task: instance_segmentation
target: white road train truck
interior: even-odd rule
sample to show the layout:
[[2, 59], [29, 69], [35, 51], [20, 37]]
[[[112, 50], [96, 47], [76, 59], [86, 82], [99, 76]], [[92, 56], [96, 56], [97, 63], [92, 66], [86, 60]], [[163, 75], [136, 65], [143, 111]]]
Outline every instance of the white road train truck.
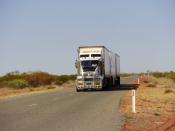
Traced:
[[116, 54], [107, 49], [105, 46], [83, 46], [78, 48], [78, 58], [76, 61], [75, 65], [77, 69], [76, 89], [78, 93], [78, 91], [79, 91], [91, 89], [92, 90], [99, 90], [108, 89], [115, 86], [120, 84], [120, 59], [119, 55]]

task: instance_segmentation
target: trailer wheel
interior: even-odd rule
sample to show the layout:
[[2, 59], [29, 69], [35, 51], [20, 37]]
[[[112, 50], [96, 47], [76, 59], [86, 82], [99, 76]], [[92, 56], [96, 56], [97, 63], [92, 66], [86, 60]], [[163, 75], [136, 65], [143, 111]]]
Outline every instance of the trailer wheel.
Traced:
[[107, 86], [108, 86], [108, 82], [107, 78], [105, 78], [103, 79], [102, 90], [106, 90]]
[[120, 77], [117, 77], [117, 85], [120, 85]]

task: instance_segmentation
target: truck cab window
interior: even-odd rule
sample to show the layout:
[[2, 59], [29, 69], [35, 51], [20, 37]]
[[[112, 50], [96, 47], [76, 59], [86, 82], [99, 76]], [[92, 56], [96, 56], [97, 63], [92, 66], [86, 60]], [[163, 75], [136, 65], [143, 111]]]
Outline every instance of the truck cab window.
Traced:
[[89, 61], [81, 61], [81, 65], [84, 67], [96, 67], [98, 65], [98, 61], [96, 60], [93, 60]]
[[85, 55], [80, 55], [80, 57], [89, 57], [89, 54], [83, 54]]
[[101, 54], [91, 54], [91, 57], [101, 57]]

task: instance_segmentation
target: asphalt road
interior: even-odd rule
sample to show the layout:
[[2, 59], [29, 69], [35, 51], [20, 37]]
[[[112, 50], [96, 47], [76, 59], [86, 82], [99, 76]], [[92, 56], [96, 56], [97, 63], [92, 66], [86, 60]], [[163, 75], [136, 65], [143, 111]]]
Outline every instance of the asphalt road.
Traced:
[[124, 118], [123, 118], [118, 109], [121, 96], [127, 91], [116, 90], [118, 91], [102, 91], [80, 92], [75, 92], [75, 89], [66, 89], [61, 91], [50, 92], [39, 94], [35, 94], [10, 98], [8, 99], [0, 100], [0, 131], [117, 131], [121, 130]]

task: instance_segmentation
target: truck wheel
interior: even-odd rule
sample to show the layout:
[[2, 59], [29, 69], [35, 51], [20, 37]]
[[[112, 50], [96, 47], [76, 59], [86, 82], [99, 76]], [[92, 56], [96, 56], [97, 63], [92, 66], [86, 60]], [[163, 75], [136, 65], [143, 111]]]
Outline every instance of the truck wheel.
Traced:
[[80, 90], [78, 89], [76, 89], [76, 92], [80, 92]]
[[102, 90], [106, 90], [106, 89], [108, 85], [108, 80], [105, 78], [103, 79]]
[[117, 85], [120, 85], [120, 77], [117, 77]]

